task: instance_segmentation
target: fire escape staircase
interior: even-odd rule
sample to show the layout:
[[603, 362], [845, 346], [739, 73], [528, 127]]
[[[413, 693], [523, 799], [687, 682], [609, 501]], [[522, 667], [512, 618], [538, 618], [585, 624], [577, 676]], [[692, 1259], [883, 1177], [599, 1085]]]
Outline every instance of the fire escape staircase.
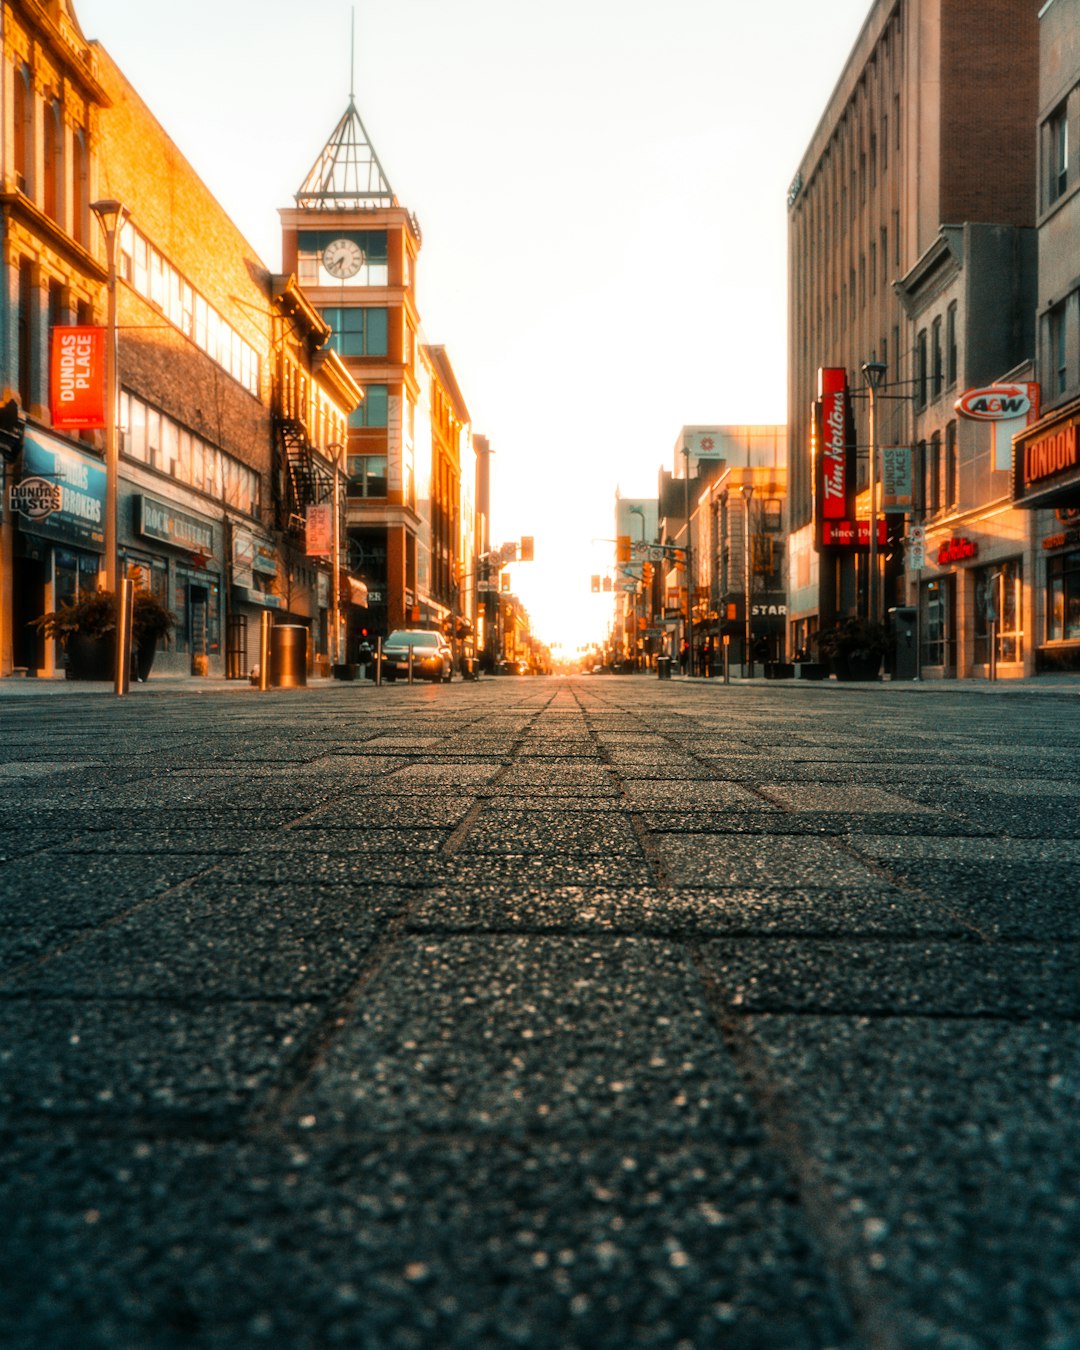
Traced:
[[306, 513], [309, 506], [331, 501], [333, 496], [333, 476], [315, 455], [304, 423], [298, 420], [279, 418], [277, 422], [277, 437], [282, 463], [285, 492], [282, 504], [287, 529], [291, 532], [302, 533], [306, 525]]

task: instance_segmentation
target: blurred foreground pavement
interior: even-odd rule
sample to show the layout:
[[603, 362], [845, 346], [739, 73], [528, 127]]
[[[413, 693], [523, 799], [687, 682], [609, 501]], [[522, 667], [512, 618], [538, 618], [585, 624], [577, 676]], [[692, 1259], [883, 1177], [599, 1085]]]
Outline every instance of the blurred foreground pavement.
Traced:
[[0, 700], [0, 1343], [6, 1347], [656, 1347], [788, 1350], [1080, 1346], [1080, 705], [1070, 688], [1017, 691], [660, 682], [641, 678], [491, 680], [439, 687], [340, 684], [289, 692], [147, 686], [123, 701], [68, 688]]

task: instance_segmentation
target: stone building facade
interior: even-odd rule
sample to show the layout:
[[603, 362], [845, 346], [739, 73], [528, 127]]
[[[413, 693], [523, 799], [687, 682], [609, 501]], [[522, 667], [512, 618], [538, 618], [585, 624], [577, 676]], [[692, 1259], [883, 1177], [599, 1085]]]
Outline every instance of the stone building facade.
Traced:
[[[875, 0], [789, 189], [789, 477], [792, 544], [790, 646], [804, 646], [814, 628], [847, 613], [866, 612], [867, 550], [826, 545], [815, 526], [812, 426], [819, 368], [844, 369], [852, 390], [858, 490], [865, 493], [869, 478], [868, 400], [861, 370], [864, 362], [882, 362], [887, 370], [879, 401], [878, 444], [915, 446], [912, 402], [920, 377], [916, 319], [906, 311], [897, 286], [935, 246], [944, 227], [971, 222], [1022, 230], [1035, 224], [1035, 122], [1039, 2], [1032, 0]], [[885, 607], [907, 602], [902, 543], [906, 527], [903, 515], [892, 518], [883, 557]]]

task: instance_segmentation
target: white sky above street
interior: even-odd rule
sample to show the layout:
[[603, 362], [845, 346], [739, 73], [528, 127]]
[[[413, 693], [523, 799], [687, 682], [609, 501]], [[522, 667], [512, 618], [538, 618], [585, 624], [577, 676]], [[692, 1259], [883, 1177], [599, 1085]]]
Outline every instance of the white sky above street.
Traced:
[[358, 109], [398, 199], [418, 216], [423, 232], [417, 295], [427, 341], [446, 345], [474, 420], [495, 448], [493, 542], [534, 535], [537, 561], [513, 570], [513, 582], [545, 641], [603, 639], [612, 597], [589, 595], [589, 577], [611, 565], [614, 518], [614, 496], [653, 496], [682, 424], [782, 423], [786, 415], [786, 191], [870, 7], [870, 0], [546, 0], [542, 5], [515, 0], [305, 0], [188, 0], [181, 6], [114, 0], [73, 0], [85, 36], [101, 41], [268, 267], [281, 265], [277, 209], [288, 204], [348, 103], [350, 17], [356, 12], [355, 90]]

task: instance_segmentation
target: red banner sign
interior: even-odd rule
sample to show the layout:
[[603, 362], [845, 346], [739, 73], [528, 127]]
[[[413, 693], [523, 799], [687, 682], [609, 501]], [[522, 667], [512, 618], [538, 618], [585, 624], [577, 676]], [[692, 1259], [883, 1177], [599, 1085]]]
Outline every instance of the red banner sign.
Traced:
[[[855, 522], [848, 520], [821, 522], [821, 546], [826, 547], [854, 549], [869, 549], [870, 539], [869, 518], [863, 518]], [[888, 541], [888, 522], [883, 518], [878, 518], [878, 544], [884, 546]]]
[[105, 359], [107, 330], [99, 326], [59, 326], [52, 328], [51, 372], [51, 413], [53, 428], [81, 430], [106, 427]]
[[820, 479], [821, 501], [820, 514], [823, 521], [843, 520], [847, 514], [848, 480], [847, 413], [847, 394], [846, 371], [842, 368], [822, 368], [819, 372], [821, 406]]

